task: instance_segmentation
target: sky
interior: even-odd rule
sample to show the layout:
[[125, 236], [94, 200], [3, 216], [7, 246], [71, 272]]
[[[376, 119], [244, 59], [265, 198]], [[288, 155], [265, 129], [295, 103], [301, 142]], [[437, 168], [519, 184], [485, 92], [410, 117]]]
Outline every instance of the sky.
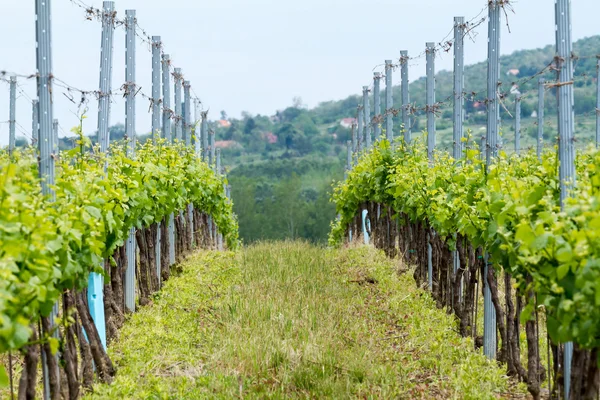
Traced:
[[[385, 59], [398, 60], [400, 50], [408, 50], [410, 56], [422, 55], [426, 42], [440, 42], [452, 32], [454, 16], [464, 16], [468, 20], [487, 15], [485, 0], [170, 0], [116, 0], [117, 17], [124, 17], [126, 9], [137, 9], [138, 24], [151, 35], [161, 35], [166, 54], [170, 54], [175, 67], [180, 67], [212, 119], [217, 119], [222, 109], [231, 117], [239, 117], [243, 111], [253, 114], [273, 115], [276, 111], [291, 105], [294, 97], [300, 97], [308, 108], [324, 101], [341, 99], [360, 92], [361, 87], [371, 83], [373, 71], [381, 71]], [[73, 86], [87, 90], [98, 90], [101, 22], [86, 20], [84, 11], [73, 3], [80, 0], [49, 0], [52, 8], [53, 71], [55, 76]], [[35, 73], [35, 0], [2, 0], [0, 15], [0, 70], [26, 75]], [[512, 8], [503, 19], [501, 54], [507, 54], [516, 50], [540, 47], [554, 43], [554, 0], [512, 0]], [[574, 40], [600, 33], [597, 17], [600, 13], [600, 2], [596, 0], [572, 0], [572, 31]], [[31, 98], [35, 97], [35, 80], [20, 79], [17, 103], [17, 135], [31, 135]], [[54, 117], [59, 120], [59, 136], [65, 136], [78, 122], [78, 108], [67, 99], [60, 88], [54, 88]], [[144, 93], [151, 94], [151, 54], [148, 45], [138, 40], [136, 63], [137, 83]], [[115, 33], [113, 77], [113, 89], [118, 89], [125, 80], [125, 31], [117, 26]], [[474, 40], [468, 40], [465, 46], [466, 64], [485, 61], [487, 52], [487, 22], [477, 28]], [[9, 85], [0, 81], [0, 145], [8, 144]], [[151, 124], [148, 101], [138, 96], [136, 121], [138, 134], [149, 132]], [[96, 131], [98, 102], [92, 98], [88, 104], [84, 129], [88, 134]], [[111, 124], [124, 122], [124, 99], [114, 98], [110, 120]], [[419, 58], [410, 62], [410, 80], [425, 74], [425, 59]], [[435, 61], [437, 70], [452, 68], [452, 54], [440, 54]], [[82, 0], [85, 4], [101, 8], [100, 0]], [[399, 84], [400, 73], [395, 73], [394, 84]]]

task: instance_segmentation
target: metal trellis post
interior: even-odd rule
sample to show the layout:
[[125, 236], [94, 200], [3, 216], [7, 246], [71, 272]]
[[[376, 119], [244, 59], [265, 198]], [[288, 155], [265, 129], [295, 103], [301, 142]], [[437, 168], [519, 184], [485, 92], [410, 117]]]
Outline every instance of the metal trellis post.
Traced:
[[15, 149], [16, 137], [16, 92], [17, 80], [16, 76], [10, 76], [10, 85], [9, 124], [9, 153], [11, 156]]
[[[39, 175], [41, 179], [42, 193], [48, 196], [50, 202], [55, 200], [55, 195], [53, 190], [55, 166], [52, 154], [52, 128], [53, 120], [52, 77], [51, 18], [51, 0], [35, 0], [37, 50], [36, 54], [37, 76], [37, 92], [39, 103], [40, 161]], [[48, 361], [45, 356], [45, 352], [42, 352], [43, 368], [44, 398], [48, 399], [50, 395]], [[56, 303], [50, 315], [50, 324], [52, 328], [58, 311], [58, 303]]]
[[347, 159], [346, 172], [348, 173], [352, 168], [352, 149], [353, 147], [352, 142], [353, 141], [349, 140], [347, 142]]
[[356, 158], [355, 155], [357, 151], [358, 145], [357, 127], [357, 123], [353, 122], [351, 129], [352, 129], [352, 145], [353, 161], [353, 165], [355, 165]]
[[58, 135], [59, 127], [59, 123], [58, 119], [54, 119], [53, 122], [53, 127], [52, 134], [53, 132], [52, 139], [52, 154], [56, 156], [58, 155], [59, 146]]
[[521, 95], [517, 94], [515, 101], [515, 153], [518, 155], [520, 152], [520, 147], [521, 125]]
[[[161, 50], [162, 44], [160, 36], [152, 36], [152, 135], [155, 145], [161, 136], [161, 111], [160, 107], [161, 101]], [[158, 279], [158, 285], [161, 286], [161, 244], [162, 240], [161, 233], [161, 222], [157, 221], [157, 226], [155, 252], [156, 271]]]
[[104, 1], [103, 6], [101, 46], [100, 75], [98, 109], [98, 139], [100, 146], [100, 150], [105, 153], [108, 151], [109, 143], [109, 123], [111, 102], [110, 101], [110, 94], [112, 86], [113, 51], [114, 29], [114, 12], [115, 6], [114, 1]]
[[[497, 155], [498, 151], [499, 131], [499, 103], [497, 93], [500, 79], [499, 70], [500, 34], [501, 4], [500, 0], [491, 0], [488, 6], [489, 15], [488, 42], [488, 70], [487, 93], [488, 110], [487, 110], [486, 165], [489, 166], [492, 161]], [[492, 301], [491, 291], [489, 287], [488, 278], [488, 270], [490, 266], [486, 256], [486, 261], [484, 270], [484, 355], [491, 359], [496, 359], [497, 340], [496, 313]]]
[[202, 150], [201, 141], [201, 118], [200, 103], [198, 99], [194, 99], [194, 148], [195, 154], [197, 159], [201, 159], [201, 148]]
[[363, 108], [360, 104], [357, 108], [357, 115], [358, 119], [357, 124], [358, 124], [357, 128], [358, 134], [357, 132], [358, 137], [357, 150], [357, 160], [360, 156], [360, 153], [364, 146], [364, 117]]
[[212, 168], [214, 166], [212, 165], [216, 162], [215, 133], [213, 130], [209, 131], [210, 147], [210, 153], [209, 164]]
[[209, 142], [208, 135], [208, 130], [207, 111], [203, 111], [205, 112], [202, 112], [201, 133], [202, 147], [202, 161], [207, 161], [208, 155], [208, 146]]
[[[184, 121], [183, 121], [185, 137], [185, 143], [187, 147], [191, 147], [191, 136], [192, 132], [191, 115], [191, 101], [190, 90], [191, 86], [190, 81], [183, 81], [184, 95]], [[187, 208], [188, 219], [187, 223], [189, 224], [188, 230], [189, 229], [191, 233], [191, 242], [194, 243], [193, 215], [193, 205], [188, 203]]]
[[161, 122], [160, 107], [161, 99], [160, 101], [161, 93], [161, 59], [160, 54], [162, 45], [160, 36], [152, 36], [152, 136], [156, 144], [156, 139], [160, 138], [160, 126]]
[[[427, 140], [428, 156], [431, 167], [433, 164], [433, 154], [435, 147], [435, 128], [436, 130], [434, 108], [435, 100], [435, 67], [434, 63], [435, 57], [435, 43], [428, 42], [426, 45], [426, 97], [427, 119]], [[433, 272], [432, 257], [432, 247], [431, 242], [432, 238], [429, 232], [427, 236], [428, 242], [427, 254], [428, 260], [428, 287], [431, 292], [433, 288], [433, 280], [432, 276]]]
[[[135, 10], [126, 10], [126, 108], [126, 136], [129, 142], [127, 152], [129, 157], [133, 158], [135, 154], [136, 137], [135, 128], [135, 80], [136, 82], [135, 69], [136, 13]], [[131, 312], [135, 311], [135, 284], [136, 252], [137, 248], [135, 235], [136, 231], [135, 227], [130, 227], [129, 236], [126, 243], [126, 252], [128, 261], [125, 276], [124, 288], [125, 292], [125, 306]]]
[[163, 119], [162, 134], [169, 144], [172, 142], [172, 138], [171, 119], [172, 115], [171, 106], [171, 94], [170, 71], [170, 57], [167, 53], [162, 56], [162, 81], [163, 103]]
[[[113, 50], [114, 28], [114, 1], [103, 1], [102, 22], [101, 49], [98, 106], [98, 140], [101, 152], [107, 153], [110, 139], [109, 134], [110, 108], [110, 94], [112, 86]], [[87, 294], [89, 310], [99, 334], [102, 344], [106, 349], [106, 334], [103, 293], [104, 284], [102, 275], [95, 273], [90, 273], [88, 280], [88, 290]], [[105, 173], [107, 166], [105, 165]]]
[[[575, 154], [574, 143], [574, 111], [573, 70], [572, 40], [571, 31], [571, 0], [556, 0], [556, 55], [558, 75], [557, 90], [559, 147], [559, 171], [561, 208], [564, 208], [565, 200], [573, 194], [572, 190], [576, 184]], [[569, 399], [571, 377], [571, 367], [573, 352], [573, 343], [569, 342], [564, 344], [564, 398]]]
[[462, 140], [464, 132], [463, 124], [464, 120], [464, 98], [463, 94], [464, 90], [464, 29], [465, 31], [464, 17], [455, 17], [454, 32], [454, 108], [453, 139], [454, 143], [453, 150], [453, 157], [457, 160], [462, 158], [463, 150], [463, 144]]
[[182, 138], [182, 96], [181, 89], [182, 77], [182, 73], [180, 68], [175, 68], [173, 76], [174, 78], [174, 85], [175, 117], [175, 139], [181, 142]]
[[433, 162], [433, 157], [436, 141], [435, 101], [435, 43], [429, 41], [426, 45], [426, 97], [427, 119], [427, 140], [428, 156], [430, 163]]
[[544, 78], [539, 78], [538, 85], [538, 109], [537, 122], [538, 126], [537, 135], [537, 155], [538, 159], [541, 159], [542, 150], [543, 146], [544, 124], [544, 106], [545, 86], [545, 82]]
[[410, 109], [409, 111], [410, 103], [409, 81], [408, 60], [408, 51], [404, 50], [400, 52], [401, 76], [401, 87], [402, 109], [402, 119], [404, 134], [404, 139], [407, 145], [411, 142], [411, 138], [412, 136], [411, 132]]
[[191, 86], [190, 81], [183, 81], [184, 95], [184, 113], [185, 117], [184, 122], [184, 130], [185, 142], [186, 146], [190, 147], [192, 143], [191, 142], [192, 125], [191, 122], [191, 101], [190, 90]]
[[385, 101], [386, 127], [386, 137], [388, 141], [392, 144], [394, 139], [393, 132], [393, 117], [392, 113], [393, 109], [392, 84], [392, 73], [393, 67], [392, 60], [385, 60], [385, 78], [386, 82]]
[[[210, 145], [209, 146], [208, 162], [210, 167], [214, 169], [213, 163], [215, 162], [215, 134], [211, 129], [208, 133]], [[216, 227], [211, 216], [209, 216], [208, 221], [211, 242], [216, 245], [217, 239], [215, 233], [215, 229]]]
[[[221, 151], [220, 149], [216, 149], [216, 173], [217, 177], [221, 178]], [[223, 235], [218, 230], [218, 228], [215, 223], [215, 230], [217, 234], [217, 249], [220, 251], [224, 250], [223, 249]]]
[[[171, 107], [171, 82], [170, 78], [171, 74], [170, 69], [170, 55], [166, 54], [163, 54], [162, 59], [162, 81], [163, 103], [163, 118], [162, 135], [170, 145], [173, 143], [172, 124], [171, 118], [174, 116]], [[175, 265], [175, 233], [174, 214], [170, 213], [168, 217], [167, 228], [169, 244], [168, 253], [169, 251], [169, 266]]]
[[371, 118], [370, 107], [369, 90], [369, 86], [363, 86], [363, 111], [364, 115], [363, 119], [364, 124], [365, 144], [367, 151], [371, 146]]
[[382, 129], [381, 128], [382, 121], [381, 120], [381, 99], [380, 90], [381, 76], [379, 72], [374, 72], [374, 79], [374, 112], [375, 116], [374, 117], [374, 130], [375, 136], [374, 140], [377, 141], [380, 139]]
[[[162, 81], [163, 103], [163, 118], [162, 134], [168, 143], [173, 144], [172, 123], [171, 119], [173, 115], [171, 108], [171, 82], [170, 78], [171, 74], [170, 69], [170, 55], [164, 54], [162, 57]], [[169, 242], [169, 246], [168, 250], [169, 254], [169, 266], [175, 265], [175, 233], [174, 214], [170, 213], [168, 217], [167, 228], [167, 233]]]
[[[465, 21], [464, 17], [454, 17], [454, 67], [453, 71], [454, 75], [453, 91], [454, 96], [453, 127], [453, 158], [457, 160], [461, 159], [463, 155], [463, 144], [462, 140], [464, 133], [464, 129], [463, 125], [464, 119], [464, 98], [463, 94], [464, 90], [464, 41]], [[460, 267], [460, 259], [458, 251], [454, 249], [453, 254], [453, 270], [455, 275]], [[463, 283], [461, 280], [459, 299], [462, 301]]]
[[39, 101], [35, 98], [32, 102], [32, 146], [37, 147], [39, 143]]

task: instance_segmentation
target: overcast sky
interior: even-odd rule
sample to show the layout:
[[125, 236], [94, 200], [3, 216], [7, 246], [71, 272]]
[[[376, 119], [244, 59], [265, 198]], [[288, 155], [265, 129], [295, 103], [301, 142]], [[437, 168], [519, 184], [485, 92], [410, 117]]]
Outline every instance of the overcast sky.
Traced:
[[[428, 41], [440, 42], [453, 29], [453, 16], [465, 16], [468, 20], [480, 14], [488, 0], [168, 0], [116, 0], [118, 15], [123, 18], [126, 9], [136, 9], [139, 24], [151, 35], [161, 35], [165, 46], [165, 52], [171, 55], [174, 65], [181, 68], [212, 117], [217, 118], [221, 109], [238, 118], [242, 111], [269, 115], [290, 105], [293, 97], [300, 96], [309, 108], [327, 100], [340, 99], [360, 91], [361, 86], [371, 84], [373, 68], [390, 59], [398, 60], [400, 50], [407, 49], [412, 56], [422, 53]], [[69, 0], [52, 0], [53, 69], [56, 76], [74, 86], [90, 90], [98, 89], [101, 24], [97, 21], [86, 21], [84, 11]], [[1, 0], [0, 23], [0, 70], [29, 74], [35, 72], [35, 29], [34, 0]], [[554, 0], [512, 0], [514, 12], [507, 15], [511, 33], [503, 26], [501, 52], [505, 54], [521, 49], [540, 47], [554, 42]], [[572, 0], [573, 40], [599, 33], [600, 0]], [[19, 129], [31, 133], [31, 106], [28, 97], [35, 97], [35, 82], [20, 80], [25, 95], [20, 93], [17, 101]], [[76, 108], [55, 88], [54, 114], [61, 124], [60, 137], [77, 123]], [[118, 88], [125, 81], [124, 52], [125, 32], [118, 26], [115, 33], [113, 88]], [[148, 46], [138, 41], [137, 82], [150, 95], [151, 58]], [[487, 48], [487, 22], [476, 30], [479, 34], [474, 41], [466, 44], [466, 60], [468, 64], [485, 60]], [[137, 131], [141, 133], [150, 131], [148, 102], [140, 97], [137, 104]], [[7, 83], [0, 82], [0, 122], [9, 120], [9, 92]], [[111, 124], [124, 121], [124, 100], [115, 98], [111, 115]], [[96, 130], [97, 103], [91, 100], [85, 127], [87, 133]], [[424, 75], [424, 59], [411, 61], [411, 80]], [[452, 55], [443, 54], [437, 61], [437, 69], [451, 69]], [[0, 123], [0, 145], [8, 143], [8, 124]], [[102, 8], [100, 0], [84, 0], [87, 4]], [[399, 74], [395, 74], [394, 83], [399, 83]]]

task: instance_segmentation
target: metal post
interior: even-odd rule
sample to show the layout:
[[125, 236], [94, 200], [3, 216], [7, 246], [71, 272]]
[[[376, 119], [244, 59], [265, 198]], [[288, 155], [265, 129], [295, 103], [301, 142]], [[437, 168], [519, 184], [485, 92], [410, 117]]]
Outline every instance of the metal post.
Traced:
[[521, 124], [521, 95], [517, 94], [515, 101], [515, 153], [518, 155], [520, 152], [520, 146]]
[[160, 136], [160, 115], [161, 73], [161, 59], [160, 54], [162, 45], [160, 36], [152, 36], [152, 136], [155, 142]]
[[42, 179], [42, 192], [46, 195], [50, 195], [52, 202], [54, 199], [54, 191], [53, 190], [55, 169], [54, 160], [51, 156], [52, 146], [53, 105], [52, 94], [52, 65], [51, 42], [51, 18], [50, 14], [51, 6], [51, 0], [36, 0], [36, 12], [37, 16], [36, 23], [37, 51], [37, 71], [38, 69], [37, 87], [39, 106], [40, 154], [40, 169], [39, 174]]
[[191, 147], [191, 126], [192, 128], [191, 119], [191, 103], [190, 90], [191, 86], [190, 81], [183, 81], [184, 95], [184, 117], [185, 115], [184, 122], [184, 134], [186, 146]]
[[[571, 0], [556, 0], [556, 55], [558, 76], [557, 89], [558, 117], [559, 149], [559, 171], [561, 208], [564, 208], [566, 198], [572, 196], [572, 189], [576, 184], [574, 137], [574, 111], [573, 72], [572, 40], [571, 31]], [[573, 342], [567, 342], [564, 347], [564, 368], [565, 398], [569, 399], [571, 378], [571, 367], [573, 352]]]
[[[167, 53], [162, 56], [162, 80], [163, 102], [163, 123], [162, 132], [163, 136], [167, 141], [168, 143], [172, 143], [173, 139], [171, 123], [172, 114], [171, 105], [171, 93], [170, 70], [170, 57]], [[169, 262], [169, 266], [173, 266], [175, 263], [175, 236], [174, 215], [172, 212], [168, 217]]]
[[363, 111], [364, 115], [363, 120], [364, 124], [365, 144], [367, 150], [371, 147], [371, 118], [370, 107], [369, 90], [369, 86], [363, 86]]
[[[51, 155], [52, 151], [52, 126], [53, 120], [52, 77], [51, 18], [51, 0], [35, 0], [36, 20], [36, 29], [37, 49], [36, 54], [37, 76], [37, 93], [39, 101], [40, 159], [39, 175], [41, 180], [42, 193], [48, 196], [50, 202], [55, 200], [55, 195], [52, 187], [54, 183], [54, 160]], [[48, 361], [43, 352], [43, 370], [44, 396], [47, 400], [50, 396], [49, 384]], [[58, 305], [56, 302], [50, 315], [50, 325], [54, 326], [55, 318], [58, 312]]]
[[454, 32], [454, 113], [453, 136], [454, 145], [453, 150], [453, 157], [457, 160], [463, 157], [463, 144], [462, 140], [464, 131], [463, 129], [464, 113], [464, 98], [463, 94], [464, 88], [464, 41], [465, 21], [464, 17], [455, 17]]
[[[190, 90], [191, 86], [190, 81], [183, 81], [184, 95], [184, 118], [183, 122], [185, 143], [187, 147], [191, 147], [191, 126], [192, 128], [191, 119], [191, 101]], [[187, 229], [189, 229], [191, 233], [191, 242], [194, 243], [193, 215], [193, 205], [188, 203], [187, 207], [188, 225]]]
[[[135, 126], [135, 68], [136, 14], [135, 10], [126, 10], [126, 94], [126, 136], [129, 142], [127, 153], [129, 157], [133, 158], [135, 154], [136, 137]], [[126, 245], [126, 251], [128, 262], [125, 277], [124, 287], [125, 293], [125, 306], [131, 312], [135, 311], [135, 284], [136, 252], [137, 248], [135, 235], [136, 229], [131, 226]]]
[[[221, 149], [216, 149], [216, 174], [219, 179], [221, 176]], [[217, 236], [217, 249], [220, 251], [224, 250], [223, 249], [223, 236], [219, 231], [218, 233], [218, 228], [215, 223], [215, 232], [217, 233], [216, 238]]]
[[431, 237], [429, 233], [427, 235], [427, 249], [428, 271], [428, 285], [429, 291], [432, 291], [433, 287], [432, 278], [433, 269], [432, 264], [432, 254]]
[[[209, 147], [208, 158], [208, 163], [211, 168], [213, 168], [213, 162], [215, 159], [215, 135], [213, 131], [209, 130], [208, 134], [210, 143]], [[213, 223], [213, 220], [211, 216], [209, 216], [208, 221], [210, 236], [212, 244], [216, 244], [216, 238], [214, 232], [215, 227]]]
[[544, 124], [544, 106], [545, 86], [545, 82], [544, 78], [539, 78], [538, 83], [538, 113], [537, 117], [538, 121], [537, 144], [537, 156], [539, 160], [541, 157], [543, 146]]
[[175, 68], [173, 73], [174, 81], [175, 120], [175, 139], [181, 142], [182, 138], [182, 96], [181, 89], [182, 77], [181, 68]]
[[111, 105], [110, 96], [112, 85], [113, 51], [114, 27], [114, 14], [115, 6], [114, 1], [103, 1], [103, 8], [101, 44], [100, 76], [99, 87], [98, 114], [98, 141], [100, 145], [100, 150], [105, 153], [108, 151], [109, 143], [109, 127], [110, 109]]
[[[493, 160], [497, 156], [499, 144], [499, 105], [497, 93], [500, 79], [499, 70], [500, 40], [501, 0], [490, 0], [488, 7], [489, 12], [488, 45], [488, 65], [487, 100], [488, 104], [487, 125], [487, 135], [486, 140], [487, 144], [486, 161], [488, 167]], [[491, 293], [487, 277], [489, 266], [487, 254], [484, 272], [484, 354], [491, 359], [496, 359], [497, 341], [496, 313], [493, 306]]]
[[375, 136], [374, 140], [377, 141], [380, 139], [382, 129], [381, 128], [382, 121], [381, 120], [381, 107], [380, 86], [381, 76], [379, 72], [375, 72], [374, 75], [374, 115], [375, 113], [374, 122], [375, 120], [374, 129]]
[[37, 99], [32, 100], [32, 145], [37, 148], [39, 141], [39, 103]]
[[208, 146], [209, 142], [208, 135], [208, 130], [207, 111], [203, 112], [202, 111], [201, 133], [203, 146], [202, 144], [202, 161], [206, 161], [208, 157]]
[[355, 122], [353, 122], [352, 127], [352, 142], [353, 162], [353, 166], [355, 162], [355, 153], [357, 152], [358, 144], [357, 127], [357, 123]]
[[58, 119], [54, 119], [53, 122], [53, 128], [52, 133], [53, 131], [52, 140], [52, 154], [56, 157], [58, 154], [59, 146], [58, 135], [59, 127], [59, 123]]
[[433, 153], [435, 148], [436, 140], [435, 102], [435, 43], [429, 41], [426, 45], [426, 98], [427, 120], [427, 131], [428, 155], [430, 162], [433, 162]]
[[386, 134], [387, 140], [392, 144], [394, 139], [393, 132], [393, 119], [392, 110], [393, 106], [392, 87], [392, 68], [393, 70], [392, 60], [385, 60], [385, 67], [386, 89], [385, 107], [386, 121]]
[[499, 144], [499, 123], [500, 115], [499, 111], [498, 90], [500, 78], [499, 58], [500, 54], [500, 27], [501, 9], [502, 5], [501, 0], [491, 0], [488, 7], [489, 11], [488, 44], [488, 65], [487, 98], [488, 105], [487, 114], [487, 135], [486, 140], [487, 144], [486, 159], [486, 165], [490, 164], [493, 158], [497, 156]]
[[215, 144], [215, 132], [211, 130], [210, 132], [209, 130], [210, 144], [210, 152], [209, 165], [214, 165], [212, 164], [216, 162], [215, 149], [216, 151]]
[[486, 141], [486, 137], [487, 136], [483, 135], [482, 136], [480, 139], [479, 149], [480, 151], [479, 158], [480, 156], [480, 161], [484, 161], [483, 160], [485, 156]]
[[352, 168], [352, 149], [353, 147], [352, 142], [353, 141], [349, 140], [347, 142], [347, 160], [346, 171], [349, 172]]
[[401, 87], [402, 109], [402, 119], [404, 134], [404, 139], [406, 144], [409, 144], [411, 141], [411, 132], [410, 109], [409, 111], [410, 103], [409, 85], [408, 56], [408, 51], [404, 50], [400, 52], [401, 76]]
[[194, 146], [195, 154], [197, 159], [201, 159], [202, 155], [201, 146], [201, 138], [200, 119], [201, 121], [200, 103], [198, 99], [194, 99]]
[[216, 157], [216, 161], [215, 172], [218, 178], [219, 177], [220, 179], [221, 175], [221, 149], [216, 149], [215, 151]]
[[[435, 43], [428, 42], [426, 45], [426, 97], [427, 119], [427, 132], [428, 156], [431, 167], [433, 164], [433, 154], [435, 147], [435, 131], [436, 127], [435, 122], [434, 108], [435, 100], [435, 67], [434, 63], [435, 57]], [[431, 234], [428, 233], [427, 237], [428, 241], [427, 253], [428, 261], [428, 282], [429, 290], [432, 291], [433, 287], [432, 276], [433, 272], [432, 257]]]
[[598, 148], [600, 144], [600, 58], [598, 58], [597, 63], [597, 74], [596, 78], [597, 78], [597, 96], [596, 117], [596, 147]]
[[[152, 137], [155, 144], [156, 144], [161, 135], [161, 112], [160, 108], [161, 100], [161, 50], [162, 44], [160, 36], [152, 36]], [[155, 252], [156, 266], [156, 271], [158, 279], [158, 285], [161, 286], [161, 243], [162, 239], [161, 234], [161, 222], [157, 221], [157, 226]]]
[[15, 149], [16, 137], [16, 92], [17, 80], [16, 76], [10, 76], [10, 98], [9, 121], [9, 155], [12, 155]]
[[357, 108], [357, 115], [358, 119], [357, 123], [358, 125], [357, 129], [358, 133], [357, 154], [357, 160], [360, 156], [359, 155], [364, 146], [364, 117], [363, 108], [360, 104]]
[[[464, 133], [464, 129], [463, 125], [464, 119], [464, 98], [463, 94], [464, 90], [464, 41], [465, 21], [464, 17], [454, 17], [454, 84], [453, 88], [454, 96], [453, 129], [453, 158], [456, 160], [462, 159], [464, 146], [462, 140]], [[454, 249], [453, 254], [453, 270], [455, 274], [460, 267], [460, 259], [458, 251]], [[461, 281], [459, 297], [459, 301], [462, 301], [463, 286], [463, 282]]]
[[[103, 3], [101, 47], [99, 87], [98, 108], [98, 140], [101, 152], [107, 153], [110, 140], [109, 134], [110, 112], [110, 94], [112, 86], [113, 50], [114, 28], [114, 1], [105, 1]], [[95, 273], [90, 273], [88, 280], [88, 289], [87, 294], [89, 310], [99, 334], [102, 344], [106, 349], [106, 338], [105, 315], [103, 295], [103, 290], [104, 284], [102, 275]], [[107, 165], [104, 166], [106, 171]]]
[[176, 263], [175, 256], [175, 233], [174, 212], [169, 215], [168, 227], [169, 243], [169, 265], [172, 266]]
[[172, 138], [171, 119], [172, 115], [171, 106], [171, 94], [170, 71], [170, 57], [167, 53], [162, 56], [162, 80], [163, 102], [163, 121], [162, 134], [169, 144], [172, 142]]

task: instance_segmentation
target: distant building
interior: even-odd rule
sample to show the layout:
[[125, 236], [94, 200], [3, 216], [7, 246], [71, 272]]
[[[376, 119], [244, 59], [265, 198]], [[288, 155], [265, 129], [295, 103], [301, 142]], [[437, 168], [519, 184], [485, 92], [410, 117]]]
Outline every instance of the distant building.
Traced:
[[340, 121], [340, 126], [341, 126], [348, 129], [352, 127], [353, 125], [353, 124], [357, 123], [357, 119], [355, 118], [345, 118]]
[[222, 120], [224, 119], [217, 121], [218, 126], [223, 128], [227, 128], [231, 126], [231, 122], [227, 120]]
[[271, 132], [266, 132], [264, 135], [265, 138], [269, 144], [273, 144], [277, 143], [278, 139], [277, 135]]
[[507, 71], [507, 75], [519, 76], [518, 75], [520, 74], [520, 70], [518, 69], [510, 69]]
[[513, 84], [511, 88], [510, 93], [515, 95], [519, 95], [522, 93], [519, 90], [519, 86], [517, 84]]
[[218, 148], [232, 148], [241, 147], [241, 146], [237, 141], [231, 140], [223, 140], [221, 141], [215, 141], [215, 147]]

